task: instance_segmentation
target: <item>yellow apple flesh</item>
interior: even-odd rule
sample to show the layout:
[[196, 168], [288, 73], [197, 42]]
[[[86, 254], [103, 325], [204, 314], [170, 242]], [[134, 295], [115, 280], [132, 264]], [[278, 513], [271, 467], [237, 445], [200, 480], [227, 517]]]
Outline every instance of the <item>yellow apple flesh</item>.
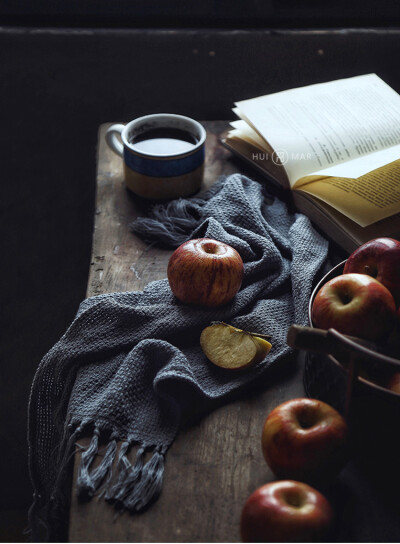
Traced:
[[204, 329], [201, 334], [200, 340], [200, 344], [207, 358], [214, 364], [220, 367], [228, 369], [242, 369], [259, 362], [263, 360], [270, 350], [272, 346], [267, 340], [253, 333], [247, 332], [224, 323], [216, 323]]

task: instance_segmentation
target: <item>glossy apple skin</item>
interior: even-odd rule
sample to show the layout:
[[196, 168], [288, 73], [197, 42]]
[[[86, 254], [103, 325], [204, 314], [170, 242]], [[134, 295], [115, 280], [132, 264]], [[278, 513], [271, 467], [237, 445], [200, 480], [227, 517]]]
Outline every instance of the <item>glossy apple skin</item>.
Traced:
[[320, 541], [331, 525], [333, 520], [333, 513], [330, 503], [321, 493], [304, 483], [287, 480], [283, 480], [266, 484], [255, 491], [247, 500], [242, 511], [240, 527], [242, 542], [305, 542]]
[[209, 307], [221, 306], [232, 300], [240, 288], [243, 279], [244, 265], [239, 253], [232, 247], [222, 242], [207, 238], [188, 240], [176, 249], [169, 260], [167, 271], [168, 280], [172, 291], [177, 298], [184, 303]]
[[268, 416], [265, 421], [262, 432], [262, 450], [267, 463], [277, 477], [312, 482], [328, 481], [337, 475], [347, 462], [349, 449], [348, 444], [348, 427], [344, 419], [337, 411], [327, 404], [319, 400], [306, 398], [299, 398], [290, 400], [276, 407]]
[[396, 305], [393, 297], [387, 288], [377, 280], [366, 274], [348, 273], [336, 277], [327, 282], [318, 292], [313, 302], [312, 309], [312, 321], [315, 326], [324, 329], [334, 328], [341, 333], [358, 337], [373, 341], [379, 341], [390, 333], [395, 321]]
[[344, 267], [344, 273], [362, 273], [370, 275], [379, 281], [389, 289], [395, 299], [396, 303], [400, 305], [400, 241], [390, 238], [381, 237], [369, 241], [358, 248], [348, 257]]

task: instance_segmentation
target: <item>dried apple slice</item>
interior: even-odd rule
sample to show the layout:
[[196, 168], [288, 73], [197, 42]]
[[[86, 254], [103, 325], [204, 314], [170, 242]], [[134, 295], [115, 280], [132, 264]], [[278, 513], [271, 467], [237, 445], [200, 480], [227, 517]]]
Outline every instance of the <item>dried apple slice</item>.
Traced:
[[264, 359], [272, 347], [270, 343], [266, 339], [265, 335], [259, 335], [242, 330], [221, 322], [217, 322], [205, 328], [202, 332], [200, 338], [200, 344], [207, 358], [214, 364], [220, 367], [228, 369], [243, 369]]

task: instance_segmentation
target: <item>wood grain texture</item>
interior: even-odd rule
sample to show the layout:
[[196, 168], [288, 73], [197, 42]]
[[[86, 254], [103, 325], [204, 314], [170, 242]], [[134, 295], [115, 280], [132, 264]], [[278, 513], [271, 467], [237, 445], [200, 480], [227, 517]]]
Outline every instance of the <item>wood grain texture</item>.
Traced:
[[[299, 372], [285, 369], [254, 392], [220, 408], [185, 430], [181, 431], [167, 454], [163, 491], [158, 501], [142, 514], [134, 516], [123, 514], [115, 519], [115, 510], [103, 500], [79, 504], [73, 492], [70, 518], [69, 541], [77, 542], [239, 542], [239, 522], [242, 506], [249, 494], [259, 486], [273, 478], [263, 459], [261, 451], [261, 429], [266, 416], [273, 407], [287, 399], [304, 394]], [[141, 289], [150, 281], [166, 277], [166, 267], [171, 252], [148, 246], [129, 231], [128, 224], [140, 213], [134, 199], [123, 186], [121, 160], [109, 150], [104, 142], [104, 135], [107, 125], [103, 125], [99, 132], [97, 198], [92, 257], [87, 295], [111, 292]], [[206, 168], [204, 184], [207, 188], [221, 175], [237, 171], [237, 167], [229, 159], [230, 155], [218, 142], [218, 135], [227, 128], [227, 122], [207, 122]], [[75, 471], [79, 461], [79, 452], [75, 461]]]

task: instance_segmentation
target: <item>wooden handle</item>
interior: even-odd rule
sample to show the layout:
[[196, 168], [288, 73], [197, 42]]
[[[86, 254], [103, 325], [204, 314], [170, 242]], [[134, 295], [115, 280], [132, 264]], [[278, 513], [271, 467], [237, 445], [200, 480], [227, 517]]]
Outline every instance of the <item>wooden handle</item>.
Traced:
[[287, 343], [290, 347], [332, 355], [340, 361], [346, 361], [352, 356], [357, 356], [361, 358], [360, 365], [378, 362], [394, 366], [398, 369], [400, 366], [400, 360], [381, 353], [380, 348], [377, 344], [358, 338], [344, 335], [333, 329], [325, 330], [297, 325], [291, 325], [288, 331], [287, 338]]
[[[289, 329], [287, 336], [287, 342], [290, 347], [329, 354], [333, 354], [337, 346], [337, 341], [328, 330], [321, 329], [297, 325], [293, 324]], [[367, 347], [370, 349], [376, 349], [376, 345], [359, 338], [353, 337], [348, 337], [354, 342]]]

